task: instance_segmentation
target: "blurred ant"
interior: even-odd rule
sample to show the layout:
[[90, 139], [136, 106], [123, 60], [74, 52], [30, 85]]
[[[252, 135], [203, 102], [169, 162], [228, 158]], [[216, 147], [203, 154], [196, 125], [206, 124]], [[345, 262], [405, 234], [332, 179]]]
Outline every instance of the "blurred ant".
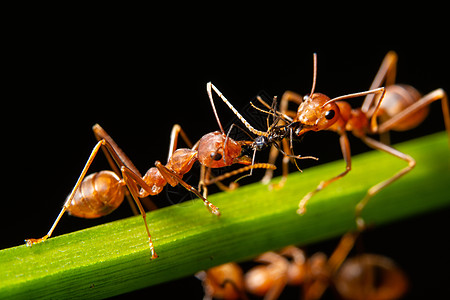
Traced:
[[283, 249], [279, 253], [267, 252], [259, 256], [255, 261], [262, 264], [254, 267], [244, 274], [239, 265], [235, 263], [229, 263], [200, 272], [196, 275], [202, 282], [205, 293], [204, 299], [248, 299], [245, 291], [253, 295], [267, 299], [278, 299], [286, 286], [302, 286], [302, 299], [312, 300], [319, 299], [331, 283], [342, 299], [365, 299], [380, 300], [397, 299], [404, 295], [408, 287], [408, 279], [402, 270], [390, 259], [381, 255], [365, 254], [346, 259], [356, 240], [358, 233], [347, 233], [341, 239], [338, 245], [329, 258], [323, 253], [316, 253], [308, 258], [303, 250], [293, 246], [289, 246]]
[[[218, 216], [220, 215], [219, 209], [207, 200], [207, 191], [206, 186], [213, 183], [219, 184], [221, 180], [255, 168], [276, 168], [269, 164], [252, 164], [252, 160], [247, 156], [242, 154], [242, 146], [251, 142], [245, 141], [234, 141], [224, 131], [219, 119], [213, 102], [211, 101], [214, 113], [221, 130], [205, 134], [194, 146], [179, 125], [173, 125], [167, 163], [165, 166], [159, 161], [142, 176], [131, 161], [99, 124], [93, 126], [94, 134], [98, 142], [92, 151], [71, 193], [67, 198], [61, 211], [47, 234], [41, 238], [25, 240], [28, 247], [44, 241], [51, 236], [62, 215], [67, 211], [72, 215], [83, 218], [95, 218], [107, 215], [113, 211], [122, 203], [127, 187], [143, 218], [149, 241], [152, 260], [157, 257], [147, 223], [145, 212], [140, 200], [150, 195], [158, 195], [168, 182], [172, 187], [180, 184], [201, 199], [210, 212]], [[102, 149], [113, 171], [103, 171], [86, 176], [88, 170], [100, 149]], [[202, 172], [198, 190], [182, 180], [183, 175], [189, 172], [196, 161], [199, 161], [202, 166]], [[232, 171], [215, 178], [210, 178], [209, 168], [220, 168], [233, 165], [234, 164], [242, 164], [247, 166], [236, 170]], [[184, 148], [176, 149], [179, 134], [190, 148]], [[202, 195], [200, 189], [204, 190]]]
[[[253, 151], [253, 156], [252, 160], [254, 163], [256, 151], [261, 151], [270, 146], [283, 154], [288, 163], [291, 158], [293, 160], [299, 171], [302, 171], [297, 164], [297, 159], [309, 159], [318, 160], [318, 157], [310, 156], [293, 155], [292, 142], [295, 137], [293, 132], [292, 119], [284, 114], [279, 113], [276, 109], [276, 97], [270, 107], [258, 95], [258, 100], [270, 108], [270, 111], [265, 111], [258, 108], [251, 103], [253, 107], [267, 114], [268, 114], [267, 123], [267, 132], [256, 130], [233, 106], [219, 90], [210, 82], [207, 85], [207, 90], [211, 101], [213, 101], [212, 93], [212, 89], [232, 111], [247, 128], [250, 132], [256, 135], [253, 142], [246, 145]], [[283, 179], [287, 177], [288, 173], [288, 169], [284, 163], [283, 165]], [[269, 124], [269, 117], [272, 116], [273, 120], [272, 124]], [[286, 139], [290, 139], [290, 147], [287, 147], [287, 143]], [[266, 172], [274, 171], [268, 168]], [[272, 160], [271, 165], [276, 161]], [[282, 125], [277, 125], [282, 123]]]

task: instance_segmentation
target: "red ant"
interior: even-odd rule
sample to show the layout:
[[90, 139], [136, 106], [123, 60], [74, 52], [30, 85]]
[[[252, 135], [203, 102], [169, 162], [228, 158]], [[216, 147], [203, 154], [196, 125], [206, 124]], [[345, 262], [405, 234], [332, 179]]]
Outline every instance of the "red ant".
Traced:
[[[350, 131], [370, 147], [388, 153], [405, 161], [409, 164], [390, 178], [371, 187], [364, 198], [356, 205], [355, 212], [357, 224], [360, 229], [364, 228], [364, 221], [361, 217], [361, 212], [372, 196], [413, 169], [416, 161], [410, 156], [403, 153], [384, 143], [373, 139], [366, 135], [371, 134], [385, 134], [390, 130], [407, 130], [419, 125], [424, 119], [428, 112], [428, 105], [435, 101], [441, 100], [445, 126], [450, 139], [450, 116], [447, 95], [443, 89], [437, 89], [422, 97], [418, 91], [412, 87], [407, 85], [394, 84], [395, 80], [397, 56], [395, 52], [390, 51], [386, 56], [369, 90], [363, 92], [345, 95], [331, 99], [326, 95], [315, 92], [317, 72], [317, 55], [314, 53], [314, 67], [312, 88], [310, 94], [303, 97], [291, 91], [287, 91], [283, 94], [280, 104], [280, 112], [273, 110], [267, 113], [281, 116], [281, 127], [289, 130], [289, 135], [282, 136], [282, 138], [290, 138], [291, 142], [290, 148], [285, 140], [283, 140], [284, 153], [291, 153], [293, 137], [298, 138], [308, 131], [332, 130], [338, 133], [340, 137], [340, 145], [346, 165], [345, 171], [330, 179], [320, 182], [316, 189], [303, 197], [299, 204], [298, 214], [304, 214], [306, 210], [306, 204], [312, 196], [333, 182], [345, 176], [351, 169], [351, 154], [347, 131]], [[352, 109], [349, 103], [342, 100], [360, 97], [366, 96], [361, 108]], [[268, 163], [274, 163], [278, 154], [277, 148], [272, 147]], [[288, 110], [289, 101], [299, 105], [297, 111]], [[272, 174], [269, 170], [262, 180], [266, 182], [271, 179]], [[283, 158], [283, 170], [287, 169], [289, 157]], [[279, 185], [282, 186], [288, 174], [284, 171], [282, 180]], [[246, 127], [253, 132], [253, 130], [246, 121], [240, 118]], [[266, 133], [255, 132], [254, 134], [263, 135]], [[384, 83], [387, 87], [378, 87]], [[378, 96], [374, 102], [374, 95]], [[265, 107], [271, 107], [267, 103]]]
[[[292, 122], [295, 126], [295, 135], [300, 136], [309, 131], [331, 130], [337, 132], [340, 136], [341, 149], [346, 163], [346, 168], [344, 172], [328, 180], [320, 182], [316, 189], [308, 194], [299, 202], [298, 214], [305, 214], [307, 201], [316, 193], [335, 181], [346, 175], [351, 169], [351, 158], [350, 147], [346, 132], [350, 131], [370, 147], [380, 150], [406, 161], [408, 165], [388, 179], [377, 184], [369, 189], [366, 195], [357, 205], [355, 211], [357, 224], [360, 229], [364, 228], [364, 221], [361, 217], [361, 212], [372, 196], [413, 169], [415, 165], [415, 161], [412, 157], [401, 152], [386, 144], [368, 137], [367, 134], [383, 134], [391, 130], [407, 130], [419, 125], [427, 114], [429, 104], [437, 100], [441, 100], [442, 107], [446, 129], [450, 139], [450, 118], [447, 95], [444, 90], [438, 89], [422, 97], [418, 91], [411, 86], [394, 84], [397, 56], [395, 52], [388, 52], [371, 86], [371, 91], [346, 95], [331, 99], [324, 94], [314, 93], [317, 65], [317, 57], [314, 53], [314, 75], [312, 92], [301, 100], [300, 96], [288, 91], [282, 97], [282, 102], [292, 101], [300, 105]], [[342, 100], [358, 97], [367, 95], [361, 108], [352, 109], [349, 103]], [[378, 88], [384, 81], [386, 88]], [[374, 102], [374, 94], [381, 94]], [[376, 123], [378, 118], [381, 124]]]
[[254, 260], [262, 264], [254, 267], [244, 274], [240, 266], [235, 263], [227, 263], [196, 274], [197, 278], [201, 279], [205, 293], [204, 299], [248, 299], [246, 292], [267, 299], [278, 299], [286, 286], [302, 286], [302, 299], [314, 300], [320, 298], [331, 283], [342, 299], [371, 299], [375, 300], [382, 299], [399, 299], [408, 289], [408, 280], [405, 274], [393, 261], [386, 257], [374, 254], [362, 254], [346, 259], [353, 246], [359, 233], [347, 233], [341, 239], [338, 245], [329, 258], [323, 253], [316, 253], [308, 258], [304, 251], [294, 246], [289, 246], [278, 252], [266, 252]]
[[[179, 125], [174, 125], [171, 134], [171, 139], [167, 164], [165, 165], [158, 161], [142, 176], [131, 161], [106, 132], [97, 124], [93, 126], [94, 134], [98, 142], [92, 151], [71, 193], [67, 198], [61, 211], [47, 234], [41, 238], [25, 240], [28, 247], [44, 241], [51, 236], [62, 215], [67, 211], [72, 215], [83, 218], [95, 218], [107, 215], [117, 208], [122, 202], [126, 193], [125, 185], [127, 187], [143, 218], [149, 241], [152, 259], [157, 258], [156, 254], [146, 219], [146, 214], [140, 200], [150, 195], [158, 195], [167, 183], [173, 186], [180, 184], [201, 199], [210, 212], [218, 216], [220, 215], [219, 209], [206, 199], [207, 195], [206, 186], [242, 172], [256, 168], [276, 168], [269, 164], [252, 164], [252, 160], [247, 156], [242, 154], [242, 146], [252, 142], [246, 141], [234, 141], [224, 131], [219, 119], [213, 101], [210, 102], [221, 131], [217, 131], [206, 134], [193, 146]], [[86, 176], [88, 170], [100, 149], [102, 149], [113, 171], [103, 171]], [[198, 190], [182, 180], [183, 175], [189, 172], [196, 161], [199, 161], [202, 166], [201, 178]], [[211, 179], [210, 172], [204, 168], [220, 168], [233, 165], [234, 164], [242, 164], [247, 166]], [[179, 134], [190, 148], [184, 148], [176, 149]], [[200, 189], [204, 189], [203, 196]]]

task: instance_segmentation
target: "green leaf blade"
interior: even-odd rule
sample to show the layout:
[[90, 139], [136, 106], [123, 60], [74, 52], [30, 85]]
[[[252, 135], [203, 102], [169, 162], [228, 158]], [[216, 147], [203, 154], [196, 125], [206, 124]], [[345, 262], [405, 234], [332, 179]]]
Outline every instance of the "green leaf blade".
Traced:
[[[220, 208], [223, 215], [219, 218], [210, 214], [199, 199], [165, 208], [149, 213], [147, 218], [159, 258], [151, 261], [142, 217], [138, 216], [51, 238], [30, 248], [23, 245], [0, 251], [0, 298], [24, 298], [31, 294], [46, 298], [78, 298], [91, 299], [108, 297], [190, 275], [200, 270], [229, 261], [242, 261], [265, 251], [277, 249], [290, 244], [306, 244], [334, 237], [355, 228], [354, 209], [357, 202], [363, 198], [368, 188], [388, 178], [404, 167], [406, 163], [388, 154], [375, 151], [353, 157], [351, 172], [313, 197], [308, 204], [306, 214], [302, 216], [296, 214], [298, 202], [308, 192], [315, 188], [320, 181], [338, 174], [344, 170], [346, 164], [340, 161], [305, 170], [304, 174], [292, 173], [283, 189], [270, 191], [259, 183], [241, 187], [237, 191], [212, 195], [209, 199]], [[381, 225], [449, 205], [448, 186], [450, 179], [450, 158], [446, 133], [440, 133], [395, 146], [400, 150], [415, 158], [418, 164], [412, 171], [376, 195], [362, 213], [367, 224]]]

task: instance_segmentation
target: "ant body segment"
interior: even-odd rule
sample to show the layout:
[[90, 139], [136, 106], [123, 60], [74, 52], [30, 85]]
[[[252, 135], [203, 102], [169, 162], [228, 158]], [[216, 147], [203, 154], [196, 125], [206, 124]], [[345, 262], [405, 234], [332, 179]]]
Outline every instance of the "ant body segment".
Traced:
[[[174, 125], [171, 134], [171, 139], [167, 163], [165, 166], [159, 161], [142, 176], [131, 161], [108, 134], [97, 124], [93, 126], [94, 134], [98, 142], [93, 149], [74, 187], [65, 202], [58, 216], [47, 234], [41, 238], [25, 240], [27, 246], [43, 242], [51, 236], [60, 219], [66, 211], [75, 216], [83, 218], [96, 218], [109, 214], [121, 204], [128, 189], [142, 216], [148, 237], [152, 260], [157, 257], [146, 219], [146, 214], [140, 200], [150, 195], [158, 195], [167, 183], [173, 186], [179, 184], [200, 198], [211, 213], [218, 216], [220, 215], [219, 209], [207, 200], [207, 191], [206, 186], [243, 172], [257, 168], [276, 168], [272, 165], [262, 163], [253, 165], [250, 158], [242, 154], [242, 145], [250, 143], [246, 141], [235, 141], [225, 134], [212, 101], [211, 103], [215, 116], [221, 130], [206, 134], [193, 146], [179, 125]], [[100, 149], [102, 149], [113, 171], [103, 171], [86, 176], [88, 170]], [[183, 175], [189, 172], [197, 160], [202, 166], [201, 177], [198, 190], [182, 180]], [[211, 179], [209, 170], [205, 172], [205, 168], [220, 168], [233, 165], [234, 164], [242, 164], [246, 166]], [[176, 149], [179, 134], [190, 148], [182, 148]], [[203, 188], [203, 195], [200, 193]]]

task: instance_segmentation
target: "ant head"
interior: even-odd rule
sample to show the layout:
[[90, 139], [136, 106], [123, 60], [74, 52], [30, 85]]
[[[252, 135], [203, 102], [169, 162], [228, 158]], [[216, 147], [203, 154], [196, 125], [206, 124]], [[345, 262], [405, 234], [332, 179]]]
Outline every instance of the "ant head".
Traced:
[[200, 163], [208, 167], [213, 168], [219, 168], [231, 165], [237, 163], [246, 164], [250, 164], [247, 158], [241, 156], [242, 148], [238, 143], [221, 132], [217, 131], [206, 134], [202, 137], [199, 142], [198, 147], [198, 158]]
[[300, 124], [294, 133], [299, 136], [308, 131], [315, 131], [326, 130], [338, 120], [340, 113], [339, 107], [333, 102], [329, 102], [330, 98], [324, 94], [314, 93], [315, 94], [305, 96], [297, 111], [297, 115], [293, 122], [297, 122]]

